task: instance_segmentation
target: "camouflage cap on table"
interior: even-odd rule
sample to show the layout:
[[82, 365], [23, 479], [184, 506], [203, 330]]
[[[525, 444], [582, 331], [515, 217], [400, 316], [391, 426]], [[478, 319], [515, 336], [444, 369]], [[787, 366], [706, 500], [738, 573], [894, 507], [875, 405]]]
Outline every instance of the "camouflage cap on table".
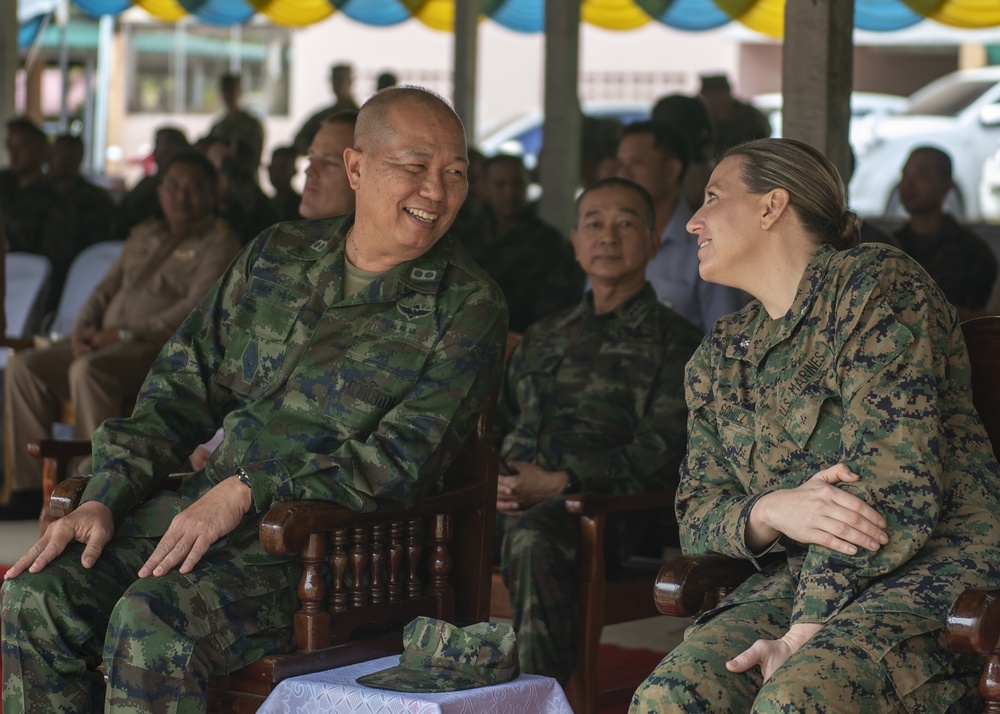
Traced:
[[515, 679], [519, 674], [517, 643], [512, 625], [502, 623], [479, 623], [463, 628], [433, 618], [417, 617], [404, 628], [404, 651], [397, 666], [359, 677], [357, 683], [377, 688], [413, 692], [448, 692], [504, 683]]

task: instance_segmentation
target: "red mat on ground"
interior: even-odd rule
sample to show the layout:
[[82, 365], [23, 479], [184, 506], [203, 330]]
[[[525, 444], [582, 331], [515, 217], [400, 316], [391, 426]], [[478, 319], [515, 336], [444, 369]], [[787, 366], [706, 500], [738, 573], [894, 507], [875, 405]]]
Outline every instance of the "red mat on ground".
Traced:
[[[665, 653], [635, 648], [625, 648], [610, 644], [602, 644], [599, 649], [598, 674], [599, 689], [610, 688], [635, 681], [651, 673], [663, 658]], [[628, 704], [602, 708], [601, 714], [627, 714]]]

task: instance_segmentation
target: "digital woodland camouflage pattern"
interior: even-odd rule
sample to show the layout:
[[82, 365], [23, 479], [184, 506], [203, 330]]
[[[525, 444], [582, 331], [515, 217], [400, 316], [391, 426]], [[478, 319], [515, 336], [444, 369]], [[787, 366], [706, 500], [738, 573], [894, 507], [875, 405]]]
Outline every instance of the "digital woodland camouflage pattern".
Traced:
[[505, 683], [519, 676], [517, 641], [513, 627], [506, 623], [478, 623], [462, 628], [434, 618], [417, 617], [404, 628], [403, 639], [404, 648], [399, 665], [357, 678], [357, 682], [367, 686], [398, 691], [419, 692], [447, 692]]
[[[908, 711], [944, 711], [975, 686], [977, 674], [969, 658], [949, 652], [941, 628], [953, 601], [964, 589], [1000, 585], [1000, 470], [972, 404], [968, 356], [955, 312], [925, 272], [911, 259], [889, 246], [869, 244], [842, 253], [823, 246], [810, 261], [792, 306], [783, 319], [771, 321], [759, 301], [720, 321], [687, 367], [688, 455], [681, 472], [677, 509], [684, 552], [713, 552], [753, 560], [744, 542], [746, 519], [757, 498], [773, 489], [797, 487], [819, 471], [842, 461], [862, 478], [840, 487], [864, 500], [886, 518], [889, 543], [873, 553], [861, 547], [854, 557], [782, 538], [788, 559], [750, 578], [691, 631], [690, 640], [669, 656], [635, 695], [633, 712], [671, 710], [671, 690], [687, 686], [710, 704], [696, 710], [731, 711], [728, 696], [742, 689], [749, 698], [759, 685], [759, 673], [731, 674], [721, 665], [755, 639], [781, 634], [795, 622], [825, 623], [825, 627], [787, 668], [801, 662], [806, 674], [812, 665], [828, 673], [812, 680], [780, 711], [833, 711], [836, 703], [847, 711], [880, 711], [876, 693], [865, 699], [851, 680], [880, 665]], [[717, 647], [708, 666], [691, 664], [714, 637], [733, 643]], [[778, 681], [797, 677], [789, 670]]]
[[[622, 494], [664, 489], [677, 484], [677, 469], [685, 449], [686, 408], [683, 397], [683, 368], [701, 340], [698, 329], [659, 302], [648, 283], [640, 294], [614, 312], [595, 315], [589, 297], [578, 306], [545, 319], [530, 328], [511, 355], [497, 409], [494, 429], [502, 458], [533, 463], [551, 472], [572, 468], [586, 491]], [[567, 680], [573, 668], [576, 633], [576, 558], [579, 519], [565, 514], [564, 497], [543, 501], [514, 518], [498, 515], [498, 543], [502, 543], [501, 571], [511, 594], [513, 622], [518, 635], [522, 671]], [[609, 542], [617, 543], [620, 556], [633, 551], [648, 521], [632, 514], [609, 521]]]
[[[185, 702], [201, 701], [204, 672], [224, 672], [288, 646], [287, 632], [255, 643], [251, 627], [286, 628], [296, 604], [297, 565], [265, 555], [256, 536], [261, 516], [272, 504], [292, 499], [324, 499], [358, 510], [412, 502], [437, 489], [443, 469], [460, 447], [498, 382], [507, 322], [501, 294], [480, 269], [447, 236], [419, 259], [401, 264], [352, 297], [342, 300], [343, 238], [353, 217], [278, 224], [250, 245], [169, 342], [154, 365], [131, 418], [106, 422], [95, 436], [94, 477], [83, 497], [106, 504], [115, 516], [116, 536], [98, 563], [112, 562], [137, 547], [133, 538], [161, 536], [174, 515], [243, 465], [252, 482], [254, 505], [241, 524], [215, 546], [189, 577], [206, 606], [189, 605], [190, 587], [181, 577], [151, 578], [131, 585], [142, 559], [121, 557], [128, 570], [107, 580], [119, 580], [119, 592], [130, 586], [158, 613], [154, 622], [121, 623], [124, 641], [141, 639], [142, 657], [130, 646], [104, 661], [116, 691], [126, 692], [143, 711], [192, 711]], [[99, 651], [114, 593], [93, 608], [89, 573], [80, 572], [81, 583], [44, 598], [58, 583], [25, 573], [4, 588], [4, 675], [22, 668], [24, 680], [57, 702], [72, 680], [74, 688], [97, 658], [79, 653]], [[160, 492], [167, 474], [181, 470], [192, 448], [212, 435], [221, 422], [226, 435], [205, 469], [185, 477], [179, 492]], [[46, 659], [57, 661], [58, 677], [19, 651], [29, 622], [35, 639], [57, 643]], [[198, 649], [196, 667], [172, 643], [207, 636], [213, 639]], [[152, 655], [161, 642], [174, 667], [165, 671]], [[80, 551], [74, 551], [50, 566], [71, 571]], [[18, 697], [3, 695], [7, 714], [23, 710]], [[184, 693], [177, 708], [170, 703], [179, 687]], [[61, 637], [67, 630], [87, 633], [82, 637]], [[79, 611], [63, 600], [79, 596]], [[231, 572], [212, 560], [232, 563]], [[33, 633], [40, 622], [48, 632]]]

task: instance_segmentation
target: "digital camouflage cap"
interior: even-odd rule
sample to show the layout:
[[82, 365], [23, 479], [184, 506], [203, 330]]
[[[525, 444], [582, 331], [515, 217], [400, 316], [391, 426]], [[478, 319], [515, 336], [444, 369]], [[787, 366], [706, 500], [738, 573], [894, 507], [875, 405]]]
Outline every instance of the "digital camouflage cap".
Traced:
[[356, 681], [367, 686], [398, 691], [419, 692], [447, 692], [505, 683], [519, 676], [518, 653], [515, 634], [512, 626], [504, 623], [479, 623], [463, 628], [433, 618], [417, 617], [406, 626], [403, 636], [404, 648], [399, 665], [360, 677]]

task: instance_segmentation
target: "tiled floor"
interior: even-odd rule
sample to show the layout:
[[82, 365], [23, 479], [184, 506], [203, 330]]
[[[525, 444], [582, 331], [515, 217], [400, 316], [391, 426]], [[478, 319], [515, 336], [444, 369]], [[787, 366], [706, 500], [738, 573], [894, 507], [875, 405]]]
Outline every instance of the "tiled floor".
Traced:
[[[669, 651], [681, 638], [689, 621], [666, 617], [620, 624], [605, 628], [602, 641], [625, 647], [636, 647], [664, 652]], [[0, 564], [11, 564], [28, 550], [38, 537], [38, 524], [34, 521], [20, 521], [16, 522], [0, 522]]]

